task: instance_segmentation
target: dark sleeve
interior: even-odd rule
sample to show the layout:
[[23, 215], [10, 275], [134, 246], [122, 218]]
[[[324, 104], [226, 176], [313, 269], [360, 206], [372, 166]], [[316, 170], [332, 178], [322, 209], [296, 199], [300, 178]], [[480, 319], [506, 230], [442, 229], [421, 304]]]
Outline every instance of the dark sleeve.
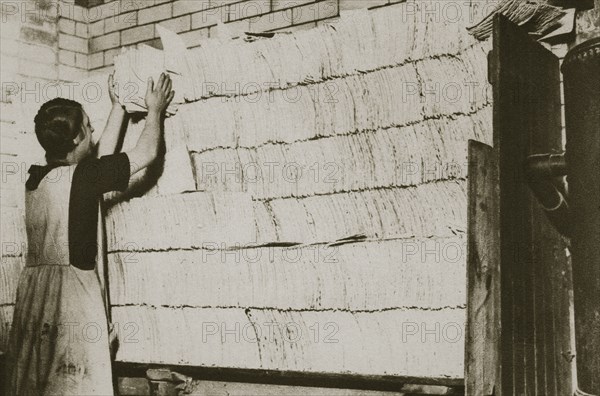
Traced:
[[130, 164], [129, 159], [126, 153], [122, 152], [121, 153], [103, 156], [100, 158], [93, 158], [85, 160], [78, 164], [74, 172], [73, 179], [73, 187], [77, 189], [81, 188], [97, 195], [112, 191], [124, 191], [128, 186], [130, 175]]
[[122, 191], [127, 188], [130, 175], [130, 163], [126, 153], [120, 153], [96, 158], [91, 158], [80, 162], [76, 167], [74, 172], [71, 186], [69, 208], [69, 224], [68, 228], [70, 263], [77, 268], [84, 270], [94, 270], [97, 250], [97, 234], [98, 206], [100, 195], [106, 192], [118, 190]]

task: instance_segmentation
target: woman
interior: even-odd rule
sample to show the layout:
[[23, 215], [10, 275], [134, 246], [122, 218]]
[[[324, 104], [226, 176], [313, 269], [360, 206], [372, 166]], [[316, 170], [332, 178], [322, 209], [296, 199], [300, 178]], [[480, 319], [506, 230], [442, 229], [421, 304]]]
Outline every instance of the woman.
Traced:
[[114, 155], [126, 111], [119, 105], [114, 89], [112, 75], [109, 79], [109, 91], [113, 106], [104, 132], [96, 148], [92, 142], [92, 129], [88, 116], [79, 103], [65, 99], [55, 99], [43, 104], [35, 118], [35, 134], [46, 152], [47, 166], [32, 166], [29, 171], [30, 176], [26, 183], [26, 227], [28, 239], [28, 253], [26, 265], [20, 277], [7, 359], [8, 374], [5, 395], [112, 395], [113, 391], [107, 321], [99, 279], [95, 271], [98, 203], [102, 193], [126, 189], [131, 175], [146, 167], [156, 158], [159, 148], [162, 116], [174, 95], [170, 78], [162, 73], [156, 85], [150, 78], [145, 98], [148, 110], [145, 127], [134, 149]]

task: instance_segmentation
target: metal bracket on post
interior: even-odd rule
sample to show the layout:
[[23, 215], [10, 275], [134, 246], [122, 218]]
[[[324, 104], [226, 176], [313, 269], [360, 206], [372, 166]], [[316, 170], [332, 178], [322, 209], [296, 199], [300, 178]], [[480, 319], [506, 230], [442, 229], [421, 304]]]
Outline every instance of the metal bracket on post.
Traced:
[[567, 169], [565, 157], [565, 153], [560, 153], [558, 154], [539, 154], [528, 156], [526, 163], [526, 171], [529, 176], [536, 179], [543, 178], [549, 178], [566, 175]]
[[567, 170], [566, 162], [564, 153], [558, 154], [538, 154], [529, 156], [526, 161], [525, 168], [529, 186], [536, 198], [543, 208], [548, 218], [554, 227], [563, 235], [569, 237], [570, 235], [570, 227], [568, 197], [568, 188], [564, 176], [566, 176]]

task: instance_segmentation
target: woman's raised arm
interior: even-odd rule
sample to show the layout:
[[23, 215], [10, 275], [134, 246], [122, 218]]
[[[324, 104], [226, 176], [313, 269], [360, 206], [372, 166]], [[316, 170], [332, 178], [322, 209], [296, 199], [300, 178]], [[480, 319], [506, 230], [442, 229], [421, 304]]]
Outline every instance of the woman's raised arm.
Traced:
[[113, 73], [109, 76], [108, 83], [108, 90], [112, 106], [105, 128], [98, 143], [97, 150], [97, 158], [106, 155], [114, 154], [118, 142], [120, 137], [120, 133], [122, 129], [126, 114], [124, 109], [119, 102], [115, 90]]
[[161, 128], [162, 118], [166, 109], [172, 100], [175, 94], [172, 90], [172, 83], [170, 77], [163, 72], [155, 85], [152, 78], [149, 79], [145, 99], [148, 110], [145, 127], [134, 149], [127, 151], [130, 163], [130, 171], [131, 175], [146, 167], [152, 163], [157, 157], [160, 145]]

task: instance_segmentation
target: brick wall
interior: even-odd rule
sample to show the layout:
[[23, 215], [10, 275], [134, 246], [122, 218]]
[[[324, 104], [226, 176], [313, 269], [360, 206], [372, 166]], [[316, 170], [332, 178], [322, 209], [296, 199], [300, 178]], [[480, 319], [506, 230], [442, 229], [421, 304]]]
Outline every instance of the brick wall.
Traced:
[[15, 71], [21, 77], [38, 81], [74, 81], [87, 76], [88, 32], [88, 25], [83, 17], [85, 8], [75, 5], [73, 0], [3, 0], [1, 5], [2, 23], [2, 82], [13, 80], [11, 75], [6, 74]]
[[[50, 80], [76, 81], [89, 76], [88, 72], [101, 73], [110, 72], [114, 57], [124, 47], [134, 47], [141, 43], [160, 48], [160, 41], [155, 26], [159, 24], [180, 34], [190, 49], [199, 46], [203, 40], [221, 34], [227, 34], [236, 37], [245, 32], [274, 32], [303, 30], [336, 20], [341, 12], [359, 8], [375, 8], [403, 1], [399, 0], [86, 0], [3, 0], [8, 4], [4, 8], [14, 13], [13, 8], [18, 7], [18, 15], [12, 17], [21, 18], [22, 14], [27, 14], [26, 20], [32, 19], [33, 15], [48, 15], [47, 21], [32, 27], [30, 21], [22, 26], [24, 35], [33, 36], [32, 40], [52, 46], [53, 51], [33, 51], [35, 59], [44, 58], [32, 72]], [[217, 28], [221, 22], [226, 28]], [[475, 15], [478, 8], [474, 7]]]
[[55, 80], [58, 76], [58, 70], [56, 66], [57, 30], [57, 8], [50, 5], [46, 8], [40, 6], [38, 2], [33, 0], [21, 1], [9, 1], [3, 0], [1, 4], [0, 12], [2, 20], [0, 27], [1, 34], [2, 74], [2, 82], [11, 81], [16, 76], [47, 80]]
[[0, 75], [2, 87], [0, 94], [0, 129], [1, 133], [0, 150], [0, 159], [2, 171], [0, 190], [0, 205], [2, 213], [2, 245], [0, 273], [6, 276], [0, 288], [0, 351], [4, 350], [8, 335], [8, 330], [12, 317], [18, 275], [24, 264], [23, 248], [21, 244], [24, 240], [24, 194], [22, 180], [23, 163], [30, 153], [25, 142], [30, 141], [32, 135], [22, 121], [22, 107], [19, 98], [22, 91], [29, 92], [32, 101], [36, 101], [42, 86], [60, 77], [57, 59], [57, 9], [31, 0], [27, 1], [1, 1], [0, 6], [0, 60]]
[[83, 16], [85, 9], [69, 2], [59, 9], [58, 28], [58, 60], [62, 75], [62, 79], [75, 81], [86, 77], [89, 68], [88, 61], [88, 23], [79, 16]]
[[89, 51], [88, 64], [90, 70], [104, 71], [113, 64], [113, 57], [119, 53], [121, 47], [130, 47], [142, 44], [161, 47], [155, 27], [159, 24], [180, 34], [190, 49], [199, 46], [202, 41], [217, 34], [217, 24], [222, 23], [227, 27], [223, 30], [234, 37], [246, 32], [293, 31], [312, 28], [326, 21], [335, 20], [342, 11], [359, 8], [373, 8], [397, 2], [396, 0], [225, 0], [113, 0], [91, 7], [84, 12], [83, 16], [88, 22]]

